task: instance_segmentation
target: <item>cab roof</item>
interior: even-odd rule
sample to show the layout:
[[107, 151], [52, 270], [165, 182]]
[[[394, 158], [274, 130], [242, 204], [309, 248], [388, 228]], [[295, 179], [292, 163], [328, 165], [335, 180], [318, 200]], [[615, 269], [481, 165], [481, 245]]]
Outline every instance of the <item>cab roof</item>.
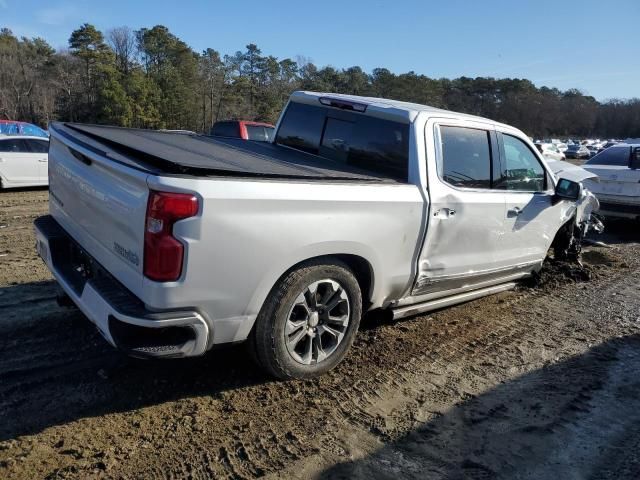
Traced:
[[440, 116], [452, 118], [459, 118], [474, 121], [487, 122], [507, 128], [513, 129], [514, 127], [482, 117], [461, 113], [420, 104], [389, 99], [323, 92], [301, 91], [296, 91], [291, 96], [291, 100], [296, 102], [316, 104], [320, 102], [320, 98], [327, 98], [368, 105], [367, 108], [373, 107], [381, 116], [396, 117], [410, 123], [414, 121], [419, 113], [424, 112], [430, 116]]

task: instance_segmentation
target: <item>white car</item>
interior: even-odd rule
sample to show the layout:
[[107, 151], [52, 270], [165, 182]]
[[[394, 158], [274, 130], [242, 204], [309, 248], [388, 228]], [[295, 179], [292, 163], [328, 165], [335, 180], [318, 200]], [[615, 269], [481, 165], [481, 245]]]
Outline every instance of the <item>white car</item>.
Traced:
[[556, 144], [548, 143], [537, 143], [536, 147], [541, 154], [542, 154], [545, 159], [549, 160], [553, 160], [557, 161], [566, 159], [565, 154], [560, 151]]
[[0, 135], [0, 188], [11, 188], [33, 186], [48, 186], [48, 156], [49, 140], [43, 137], [18, 135], [12, 136]]
[[596, 195], [600, 203], [599, 213], [609, 217], [640, 218], [640, 143], [635, 144], [620, 144], [614, 145], [600, 152], [585, 163], [583, 168], [599, 176], [599, 182], [585, 181], [585, 186]]

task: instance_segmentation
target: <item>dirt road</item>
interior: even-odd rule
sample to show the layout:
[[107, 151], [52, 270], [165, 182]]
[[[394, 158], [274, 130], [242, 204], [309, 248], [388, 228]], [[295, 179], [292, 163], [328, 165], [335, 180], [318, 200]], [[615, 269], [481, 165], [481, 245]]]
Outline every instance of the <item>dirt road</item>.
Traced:
[[337, 370], [312, 382], [274, 382], [255, 369], [240, 346], [212, 352], [203, 358], [171, 361], [138, 361], [122, 357], [103, 341], [89, 322], [75, 310], [56, 307], [50, 275], [34, 253], [31, 221], [47, 209], [47, 191], [0, 192], [0, 478], [248, 478], [267, 475], [278, 478], [637, 478], [640, 471], [640, 384], [640, 233], [635, 225], [620, 225], [604, 238], [613, 248], [590, 247], [583, 257], [587, 272], [560, 265], [546, 267], [542, 283], [397, 323], [380, 314], [367, 317], [351, 354]]

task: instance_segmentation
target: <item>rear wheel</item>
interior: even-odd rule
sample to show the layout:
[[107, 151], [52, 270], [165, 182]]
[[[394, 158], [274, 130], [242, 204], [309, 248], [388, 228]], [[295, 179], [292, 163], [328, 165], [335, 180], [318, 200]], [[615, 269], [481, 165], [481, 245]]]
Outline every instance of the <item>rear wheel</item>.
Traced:
[[356, 335], [362, 312], [362, 300], [358, 282], [348, 267], [340, 262], [322, 263], [312, 262], [286, 274], [271, 291], [257, 319], [250, 343], [255, 360], [270, 374], [283, 379], [315, 377], [333, 368], [344, 358]]

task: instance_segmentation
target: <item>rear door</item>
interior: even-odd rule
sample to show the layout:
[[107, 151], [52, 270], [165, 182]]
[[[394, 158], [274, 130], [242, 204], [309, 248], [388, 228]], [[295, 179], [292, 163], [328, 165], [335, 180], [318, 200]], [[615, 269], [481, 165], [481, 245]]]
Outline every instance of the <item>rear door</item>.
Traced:
[[30, 151], [25, 139], [19, 138], [9, 138], [5, 139], [0, 139], [0, 173], [8, 185], [24, 186], [31, 185], [36, 185], [40, 183], [38, 171], [38, 162], [36, 156]]
[[500, 247], [502, 237], [504, 233], [505, 197], [504, 191], [492, 189], [494, 172], [497, 165], [497, 142], [493, 126], [486, 123], [432, 119], [427, 122], [426, 138], [434, 141], [432, 156], [427, 148], [428, 193], [430, 200], [427, 234], [419, 262], [419, 271], [412, 295], [420, 295], [467, 287], [487, 280], [507, 265]]
[[570, 207], [564, 202], [553, 202], [554, 186], [551, 176], [531, 147], [523, 138], [508, 133], [498, 132], [498, 141], [500, 149], [500, 174], [494, 187], [504, 192], [506, 204], [505, 232], [501, 242], [503, 255], [510, 265], [524, 267], [541, 262], [545, 257], [548, 250], [563, 219], [562, 210]]

